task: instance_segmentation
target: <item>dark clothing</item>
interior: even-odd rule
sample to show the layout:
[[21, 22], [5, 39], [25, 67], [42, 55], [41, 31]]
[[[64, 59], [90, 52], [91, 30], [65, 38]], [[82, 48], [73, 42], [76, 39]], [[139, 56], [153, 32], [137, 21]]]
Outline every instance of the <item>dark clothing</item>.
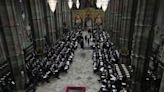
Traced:
[[88, 46], [90, 42], [90, 41], [89, 37], [87, 40], [88, 40]]
[[83, 36], [78, 36], [77, 39], [80, 44], [81, 40], [83, 40]]
[[82, 49], [84, 49], [84, 45], [83, 38], [80, 42], [80, 45]]
[[88, 33], [91, 33], [91, 29], [90, 30], [89, 28]]
[[87, 34], [85, 37], [85, 42], [87, 39]]

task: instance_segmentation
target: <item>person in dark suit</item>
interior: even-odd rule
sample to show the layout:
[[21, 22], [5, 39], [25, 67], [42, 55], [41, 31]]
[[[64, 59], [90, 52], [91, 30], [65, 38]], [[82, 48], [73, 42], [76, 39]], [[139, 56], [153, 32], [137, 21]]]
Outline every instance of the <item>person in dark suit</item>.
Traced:
[[85, 35], [85, 41], [87, 41], [87, 35]]
[[83, 38], [82, 36], [80, 43], [81, 48], [84, 49], [84, 43]]
[[87, 41], [88, 43], [88, 47], [90, 44], [90, 39], [88, 37]]

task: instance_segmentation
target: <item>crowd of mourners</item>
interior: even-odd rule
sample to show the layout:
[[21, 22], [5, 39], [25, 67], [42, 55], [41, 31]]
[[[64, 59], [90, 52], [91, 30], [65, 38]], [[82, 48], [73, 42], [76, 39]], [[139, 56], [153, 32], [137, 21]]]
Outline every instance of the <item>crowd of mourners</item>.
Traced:
[[11, 77], [11, 72], [9, 72], [7, 73], [0, 78], [0, 92], [14, 92], [15, 90], [15, 83], [12, 76]]
[[67, 72], [69, 68], [71, 63], [74, 56], [74, 51], [76, 50], [78, 43], [77, 38], [78, 32], [75, 32], [71, 31], [66, 35], [61, 40], [56, 42], [54, 46], [48, 46], [46, 47], [44, 52], [45, 52], [43, 56], [42, 57], [38, 57], [34, 52], [27, 58], [26, 59], [26, 67], [27, 73], [29, 80], [28, 85], [27, 83], [28, 89], [27, 87], [27, 92], [32, 89], [34, 92], [36, 89], [36, 85], [41, 82], [50, 82], [48, 81], [52, 78], [60, 78], [59, 76], [61, 72]]
[[[74, 51], [78, 48], [78, 43], [80, 44], [81, 48], [84, 48], [84, 39], [82, 34], [81, 31], [70, 31], [70, 32], [66, 34], [63, 38], [59, 40], [52, 46], [50, 46], [46, 45], [42, 54], [43, 55], [37, 55], [39, 54], [35, 51], [31, 52], [25, 59], [26, 65], [26, 70], [28, 78], [28, 81], [26, 85], [26, 92], [35, 92], [36, 90], [36, 86], [40, 83], [49, 82], [51, 78], [55, 78], [60, 79], [60, 74], [68, 71], [71, 63], [72, 63], [74, 55]], [[93, 70], [95, 74], [99, 75], [100, 79], [98, 80], [102, 85], [99, 91], [100, 92], [129, 92], [129, 83], [130, 75], [128, 70], [125, 64], [121, 64], [120, 61], [120, 55], [118, 51], [115, 47], [113, 43], [111, 42], [109, 34], [107, 32], [98, 30], [94, 30], [92, 33], [92, 36], [90, 40], [93, 42], [92, 46], [91, 46], [93, 50]], [[9, 80], [5, 83], [11, 87], [15, 85], [15, 83], [10, 77], [9, 78], [7, 77], [10, 76], [10, 72], [6, 77], [1, 79], [0, 81], [0, 86], [2, 86], [3, 90], [4, 90], [3, 85], [5, 85], [4, 87], [9, 87], [7, 86], [6, 86], [2, 80], [4, 80], [4, 82], [7, 78]], [[5, 91], [6, 92], [11, 92], [9, 91]]]
[[95, 74], [99, 75], [100, 79], [98, 81], [103, 84], [102, 85], [99, 91], [100, 92], [128, 92], [128, 80], [130, 77], [130, 75], [125, 65], [124, 64], [120, 64], [120, 55], [118, 51], [115, 47], [113, 43], [111, 42], [109, 34], [107, 32], [98, 30], [94, 30], [96, 31], [93, 31], [93, 37], [92, 39], [94, 43], [92, 46], [93, 50], [93, 70]]

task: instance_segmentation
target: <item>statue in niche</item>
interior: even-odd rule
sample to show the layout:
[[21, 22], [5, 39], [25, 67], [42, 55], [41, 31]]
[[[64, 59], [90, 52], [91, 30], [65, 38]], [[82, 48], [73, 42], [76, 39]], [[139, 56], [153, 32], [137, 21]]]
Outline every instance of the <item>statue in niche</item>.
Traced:
[[102, 23], [102, 19], [100, 15], [98, 15], [95, 19], [95, 24], [97, 25], [101, 25]]
[[102, 18], [99, 14], [95, 19], [95, 26], [100, 29], [102, 29], [102, 21], [103, 23]]
[[25, 34], [27, 38], [26, 39], [27, 41], [32, 42], [33, 42], [32, 32], [31, 29], [31, 25], [30, 24], [26, 26]]
[[92, 19], [88, 13], [85, 19], [85, 26], [88, 31], [91, 30], [92, 30]]
[[78, 29], [79, 28], [82, 26], [82, 20], [80, 16], [81, 15], [76, 15], [75, 20], [75, 25]]

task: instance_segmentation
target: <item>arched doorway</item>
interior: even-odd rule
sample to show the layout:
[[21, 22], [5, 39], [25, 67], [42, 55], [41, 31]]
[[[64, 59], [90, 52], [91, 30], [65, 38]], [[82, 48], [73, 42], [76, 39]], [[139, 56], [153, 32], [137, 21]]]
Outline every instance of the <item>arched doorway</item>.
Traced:
[[82, 19], [80, 15], [76, 15], [75, 20], [75, 28], [82, 28]]

